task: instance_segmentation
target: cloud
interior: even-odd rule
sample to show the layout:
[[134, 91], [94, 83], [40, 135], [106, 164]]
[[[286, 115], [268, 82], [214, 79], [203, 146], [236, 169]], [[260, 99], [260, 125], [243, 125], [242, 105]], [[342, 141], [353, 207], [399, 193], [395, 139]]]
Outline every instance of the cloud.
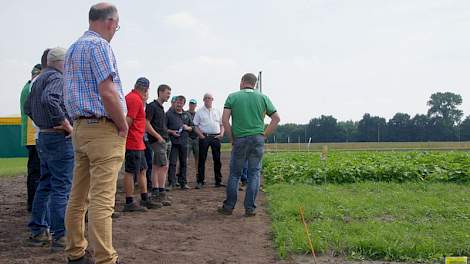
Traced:
[[233, 69], [237, 67], [237, 62], [231, 58], [225, 57], [218, 57], [202, 55], [200, 56], [191, 58], [187, 60], [175, 63], [169, 66], [169, 69], [176, 71], [183, 70], [181, 69], [192, 71], [196, 69], [200, 69], [204, 71], [209, 69], [213, 70], [218, 69]]
[[139, 60], [128, 60], [123, 62], [123, 68], [134, 70], [137, 70], [143, 68], [143, 65], [141, 61]]
[[164, 17], [164, 21], [166, 25], [176, 28], [183, 31], [189, 31], [196, 34], [200, 35], [202, 37], [211, 37], [212, 35], [210, 31], [208, 26], [195, 17], [191, 13], [184, 11], [173, 14]]
[[165, 17], [165, 22], [171, 25], [184, 29], [191, 29], [200, 25], [200, 22], [188, 12], [182, 11], [184, 12], [179, 12]]

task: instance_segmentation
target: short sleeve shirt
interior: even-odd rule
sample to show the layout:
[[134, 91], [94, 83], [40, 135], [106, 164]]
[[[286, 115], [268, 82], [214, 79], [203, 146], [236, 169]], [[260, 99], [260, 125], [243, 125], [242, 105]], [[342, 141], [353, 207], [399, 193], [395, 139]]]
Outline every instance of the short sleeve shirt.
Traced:
[[277, 111], [271, 101], [267, 96], [256, 91], [250, 88], [246, 88], [231, 94], [227, 98], [223, 108], [231, 109], [232, 123], [232, 133], [234, 138], [256, 135], [260, 135], [264, 133], [264, 119], [266, 115], [270, 116]]
[[127, 95], [125, 97], [127, 108], [127, 117], [131, 118], [133, 121], [130, 127], [129, 126], [129, 130], [126, 142], [126, 150], [145, 150], [144, 137], [145, 130], [146, 124], [146, 120], [143, 100], [137, 92], [133, 90]]
[[194, 125], [198, 127], [203, 133], [212, 134], [220, 134], [221, 116], [218, 110], [213, 108], [209, 109], [204, 106], [197, 111], [193, 120]]
[[[169, 139], [167, 125], [167, 119], [166, 114], [162, 105], [156, 100], [154, 100], [154, 101], [147, 105], [146, 110], [145, 108], [146, 114], [146, 119], [149, 120], [150, 124], [155, 131], [166, 140], [168, 140]], [[148, 134], [148, 137], [149, 143], [153, 143], [157, 141], [158, 140], [151, 135], [152, 134]]]
[[110, 116], [106, 112], [99, 93], [99, 84], [111, 76], [116, 91], [119, 95], [121, 106], [125, 114], [126, 111], [126, 105], [120, 79], [115, 56], [113, 51], [109, 43], [97, 33], [93, 31], [86, 31], [83, 36], [70, 46], [65, 57], [64, 84], [64, 100], [67, 111], [72, 119], [76, 119], [80, 117], [94, 117], [98, 118]]

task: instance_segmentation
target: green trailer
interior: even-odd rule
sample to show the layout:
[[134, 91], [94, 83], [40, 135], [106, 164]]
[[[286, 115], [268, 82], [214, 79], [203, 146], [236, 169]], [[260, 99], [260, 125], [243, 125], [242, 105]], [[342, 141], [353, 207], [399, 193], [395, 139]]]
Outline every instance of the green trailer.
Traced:
[[23, 157], [27, 157], [27, 150], [21, 143], [21, 117], [2, 117], [0, 120], [0, 158]]

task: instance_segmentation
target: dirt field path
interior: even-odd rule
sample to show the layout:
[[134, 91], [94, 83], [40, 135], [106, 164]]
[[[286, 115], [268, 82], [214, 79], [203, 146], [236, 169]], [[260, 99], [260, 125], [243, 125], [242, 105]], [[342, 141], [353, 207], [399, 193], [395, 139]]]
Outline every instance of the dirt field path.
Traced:
[[[278, 260], [270, 239], [270, 222], [265, 210], [265, 201], [264, 194], [260, 193], [258, 200], [258, 216], [251, 218], [245, 218], [242, 204], [244, 193], [240, 192], [239, 202], [233, 216], [222, 216], [215, 211], [225, 196], [225, 188], [213, 188], [213, 174], [212, 167], [208, 161], [207, 176], [208, 183], [207, 187], [201, 190], [192, 189], [188, 191], [177, 190], [170, 192], [173, 202], [173, 206], [141, 213], [121, 213], [121, 217], [114, 220], [113, 225], [114, 244], [120, 256], [127, 263], [205, 263], [209, 264], [236, 263], [262, 264], [271, 263], [285, 263]], [[28, 235], [27, 225], [29, 217], [25, 209], [25, 176], [0, 178], [0, 263], [16, 264], [25, 263], [66, 263], [64, 253], [51, 254], [47, 248], [32, 248], [24, 246], [24, 242]], [[228, 163], [229, 153], [223, 153], [223, 176], [225, 182], [228, 174]], [[188, 177], [191, 186], [195, 187], [195, 176], [194, 163], [189, 161], [190, 167]], [[124, 199], [122, 190], [120, 187], [117, 197], [117, 211], [121, 210]]]

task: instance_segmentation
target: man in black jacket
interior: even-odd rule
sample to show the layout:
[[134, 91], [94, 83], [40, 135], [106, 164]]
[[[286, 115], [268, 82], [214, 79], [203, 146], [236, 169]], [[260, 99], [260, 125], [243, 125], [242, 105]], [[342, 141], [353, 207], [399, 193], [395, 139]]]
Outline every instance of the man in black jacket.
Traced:
[[181, 189], [186, 190], [190, 189], [187, 183], [186, 173], [187, 169], [187, 147], [189, 134], [193, 129], [193, 124], [191, 115], [187, 112], [183, 111], [183, 108], [186, 101], [185, 97], [180, 95], [176, 100], [175, 108], [170, 108], [167, 112], [167, 123], [168, 131], [172, 145], [170, 155], [170, 163], [169, 170], [170, 186], [174, 187], [176, 184], [176, 167], [177, 159], [179, 159], [180, 165], [178, 179]]

